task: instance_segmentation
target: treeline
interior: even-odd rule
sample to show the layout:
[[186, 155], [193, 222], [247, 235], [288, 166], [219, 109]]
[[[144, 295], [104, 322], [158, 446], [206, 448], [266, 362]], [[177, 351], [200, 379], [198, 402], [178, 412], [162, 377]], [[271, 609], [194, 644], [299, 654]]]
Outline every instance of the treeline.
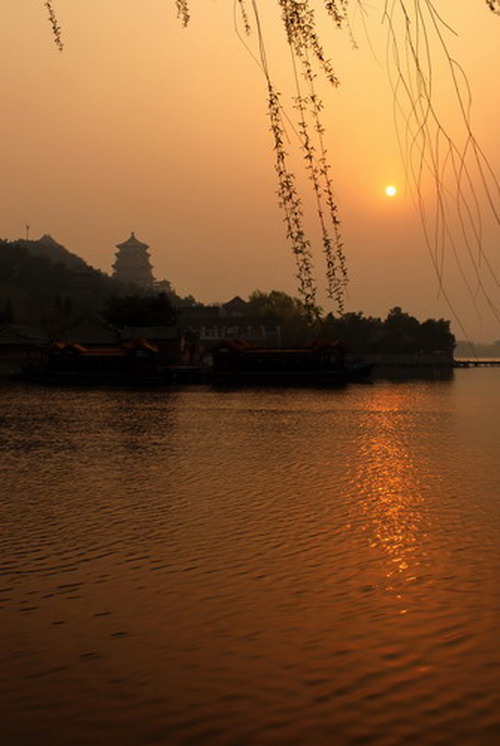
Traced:
[[461, 340], [457, 342], [454, 353], [456, 358], [483, 358], [500, 359], [500, 340], [497, 340], [491, 343], [473, 343]]
[[366, 316], [361, 312], [350, 312], [337, 317], [330, 313], [325, 316], [317, 309], [317, 319], [311, 324], [307, 310], [300, 300], [279, 291], [268, 293], [256, 291], [249, 298], [249, 308], [251, 312], [263, 315], [273, 313], [280, 318], [283, 328], [283, 342], [288, 345], [304, 343], [313, 336], [334, 341], [338, 339], [343, 341], [352, 351], [361, 354], [406, 354], [442, 352], [448, 354], [452, 353], [455, 345], [455, 338], [450, 329], [450, 322], [443, 319], [428, 319], [421, 322], [397, 306], [389, 310], [388, 315], [383, 319], [376, 317]]
[[428, 319], [421, 322], [397, 306], [389, 311], [385, 319], [364, 316], [362, 313], [348, 313], [339, 318], [328, 315], [324, 322], [324, 328], [328, 337], [341, 339], [352, 349], [362, 354], [379, 354], [452, 353], [455, 346], [455, 338], [450, 329], [450, 322], [443, 319]]
[[176, 323], [178, 316], [178, 309], [166, 293], [162, 292], [153, 295], [143, 296], [136, 295], [126, 296], [111, 296], [106, 302], [101, 316], [109, 323], [118, 328], [130, 326], [147, 327], [170, 326]]

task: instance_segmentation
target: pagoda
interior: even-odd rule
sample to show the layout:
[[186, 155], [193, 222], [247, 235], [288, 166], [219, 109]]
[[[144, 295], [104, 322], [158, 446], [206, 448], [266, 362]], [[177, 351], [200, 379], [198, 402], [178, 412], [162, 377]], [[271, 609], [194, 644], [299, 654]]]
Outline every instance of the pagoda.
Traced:
[[113, 265], [113, 277], [123, 283], [132, 284], [144, 288], [152, 288], [154, 284], [154, 279], [152, 271], [152, 267], [149, 257], [148, 245], [139, 241], [132, 232], [129, 238], [125, 241], [116, 245], [117, 251], [115, 255], [116, 259]]

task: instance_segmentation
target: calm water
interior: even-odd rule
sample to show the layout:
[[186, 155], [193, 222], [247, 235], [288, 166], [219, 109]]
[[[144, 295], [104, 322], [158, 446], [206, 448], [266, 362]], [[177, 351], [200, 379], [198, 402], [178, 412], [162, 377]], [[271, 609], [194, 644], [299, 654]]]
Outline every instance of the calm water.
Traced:
[[252, 746], [442, 744], [474, 746], [500, 743], [500, 369], [456, 371], [453, 381], [379, 383], [330, 391], [284, 390], [218, 392], [203, 388], [177, 391], [88, 391], [8, 387], [0, 388], [0, 742], [9, 746]]

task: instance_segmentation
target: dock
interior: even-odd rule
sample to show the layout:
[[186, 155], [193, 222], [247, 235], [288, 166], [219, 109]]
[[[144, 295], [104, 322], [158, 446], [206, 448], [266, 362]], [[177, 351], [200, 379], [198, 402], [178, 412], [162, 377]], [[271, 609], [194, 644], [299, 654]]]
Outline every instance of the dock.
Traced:
[[487, 359], [483, 358], [463, 358], [454, 360], [454, 368], [489, 367], [500, 367], [500, 359], [496, 358], [491, 358]]

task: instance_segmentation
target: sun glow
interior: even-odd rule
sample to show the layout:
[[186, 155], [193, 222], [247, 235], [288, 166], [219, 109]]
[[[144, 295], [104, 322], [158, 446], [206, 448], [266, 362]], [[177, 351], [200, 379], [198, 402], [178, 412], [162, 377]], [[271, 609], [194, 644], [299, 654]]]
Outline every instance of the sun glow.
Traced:
[[385, 189], [385, 194], [389, 197], [394, 197], [397, 193], [397, 188], [393, 185], [388, 185]]

